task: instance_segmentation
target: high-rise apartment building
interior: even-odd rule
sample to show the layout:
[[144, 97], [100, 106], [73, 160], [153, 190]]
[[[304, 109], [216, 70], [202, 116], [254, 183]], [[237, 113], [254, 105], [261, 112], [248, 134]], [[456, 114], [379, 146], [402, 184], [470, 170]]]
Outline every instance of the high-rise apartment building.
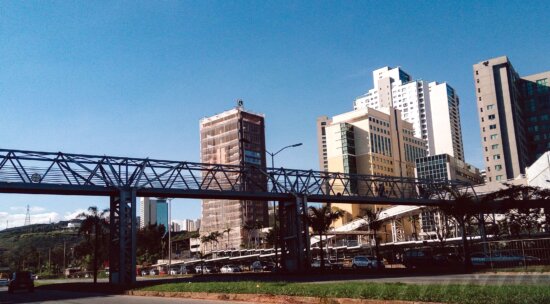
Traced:
[[319, 168], [323, 171], [328, 171], [327, 150], [326, 132], [326, 128], [332, 121], [326, 116], [322, 116], [317, 118], [317, 140], [319, 144], [320, 153], [319, 162]]
[[413, 124], [415, 136], [426, 140], [428, 154], [433, 155], [446, 153], [464, 162], [464, 156], [459, 109], [459, 98], [454, 89], [446, 83], [431, 82], [429, 83], [423, 80], [413, 80], [411, 75], [400, 68], [386, 67], [373, 71], [373, 82], [374, 88], [356, 99], [354, 103], [354, 109], [372, 108], [377, 109], [391, 107], [401, 110], [402, 119]]
[[[211, 117], [200, 120], [201, 162], [206, 163], [234, 165], [245, 165], [249, 164], [266, 168], [265, 149], [265, 131], [264, 116], [245, 111], [242, 106], [236, 108]], [[268, 225], [268, 206], [266, 201], [251, 201], [243, 200], [239, 201], [218, 199], [208, 199], [202, 201], [202, 220], [200, 228], [201, 235], [216, 231], [223, 234], [224, 241], [219, 243], [230, 248], [238, 248], [246, 242], [248, 232], [243, 228], [248, 222], [259, 222], [266, 226]], [[258, 186], [252, 183], [244, 185], [247, 190]], [[258, 176], [257, 181], [261, 184], [263, 179], [267, 183], [266, 177]], [[229, 236], [221, 232], [229, 229]]]
[[[325, 125], [318, 124], [318, 128], [324, 128], [325, 140], [320, 140], [318, 144], [319, 155], [320, 159], [326, 158], [326, 167], [327, 171], [369, 175], [415, 177], [415, 159], [426, 156], [426, 141], [416, 137], [412, 123], [404, 121], [401, 117], [401, 110], [389, 107], [377, 109], [365, 108], [334, 116], [331, 120], [323, 118], [317, 121], [326, 121]], [[369, 206], [350, 204], [332, 204], [347, 212], [346, 218], [335, 222], [335, 226], [339, 226], [363, 214], [362, 210]], [[359, 185], [351, 183], [346, 190], [355, 193], [364, 193], [368, 189], [361, 189], [366, 185]]]
[[191, 220], [192, 219], [187, 219], [183, 221], [182, 229], [186, 231], [193, 231], [198, 230], [195, 227], [195, 221]]
[[487, 181], [501, 181], [513, 178], [525, 173], [525, 168], [535, 161], [541, 155], [550, 148], [550, 72], [546, 72], [524, 77], [519, 76], [506, 56], [502, 56], [477, 63], [473, 67], [484, 159]]

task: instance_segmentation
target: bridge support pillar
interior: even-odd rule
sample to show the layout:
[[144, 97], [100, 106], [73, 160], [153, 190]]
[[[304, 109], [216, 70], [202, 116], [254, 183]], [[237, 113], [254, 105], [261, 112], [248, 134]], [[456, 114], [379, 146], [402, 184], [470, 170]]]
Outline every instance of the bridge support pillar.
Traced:
[[132, 189], [120, 189], [118, 196], [111, 196], [110, 201], [110, 237], [109, 260], [109, 283], [116, 284], [126, 285], [135, 283], [136, 279], [136, 231], [137, 227], [136, 218], [136, 192]]
[[281, 263], [284, 270], [291, 273], [297, 273], [306, 271], [310, 266], [310, 243], [309, 232], [306, 220], [307, 214], [307, 199], [304, 195], [303, 197], [297, 197], [292, 201], [279, 201], [280, 233], [281, 248], [282, 256]]

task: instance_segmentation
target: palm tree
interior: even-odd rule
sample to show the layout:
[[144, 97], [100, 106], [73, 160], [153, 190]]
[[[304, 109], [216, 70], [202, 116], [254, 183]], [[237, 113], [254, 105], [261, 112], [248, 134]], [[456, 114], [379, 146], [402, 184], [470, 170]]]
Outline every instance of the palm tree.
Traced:
[[378, 259], [380, 258], [379, 248], [379, 244], [378, 231], [383, 225], [383, 222], [379, 219], [381, 211], [381, 209], [375, 210], [371, 209], [367, 209], [363, 212], [365, 213], [363, 218], [367, 221], [367, 224], [370, 230], [374, 232], [375, 248], [377, 260]]
[[208, 236], [211, 242], [215, 242], [216, 244], [216, 249], [218, 249], [219, 239], [222, 235], [223, 234], [218, 231], [214, 231], [210, 233], [209, 236]]
[[229, 227], [223, 231], [223, 233], [227, 233], [227, 241], [226, 250], [230, 249], [229, 248], [229, 243], [230, 233], [232, 230], [233, 229]]
[[202, 235], [200, 239], [201, 243], [205, 244], [205, 246], [203, 246], [204, 250], [205, 248], [206, 250], [206, 244], [211, 242], [212, 241], [211, 239], [211, 235]]
[[324, 269], [324, 256], [322, 236], [326, 233], [334, 221], [344, 216], [344, 211], [337, 208], [331, 208], [325, 205], [324, 207], [316, 208], [310, 205], [307, 219], [308, 225], [312, 228], [313, 232], [319, 235], [320, 249], [321, 253], [320, 258], [321, 258], [320, 263], [321, 269]]
[[78, 215], [77, 218], [83, 219], [78, 233], [85, 233], [88, 242], [90, 241], [90, 237], [93, 233], [94, 237], [93, 248], [93, 270], [94, 284], [97, 283], [98, 262], [99, 254], [100, 242], [100, 238], [103, 239], [108, 232], [108, 225], [106, 217], [109, 212], [109, 208], [102, 211], [98, 211], [98, 209], [95, 205], [88, 208], [88, 212], [83, 212]]
[[417, 229], [417, 225], [419, 221], [419, 216], [418, 214], [414, 214], [414, 215], [409, 216], [409, 220], [412, 225], [415, 241], [418, 241]]
[[442, 200], [439, 209], [446, 215], [453, 217], [460, 226], [462, 233], [462, 239], [464, 255], [464, 268], [466, 272], [470, 271], [472, 267], [467, 236], [467, 225], [472, 217], [482, 212], [482, 209], [478, 201], [474, 195], [469, 192], [461, 192], [451, 188], [446, 189], [446, 190], [452, 200]]

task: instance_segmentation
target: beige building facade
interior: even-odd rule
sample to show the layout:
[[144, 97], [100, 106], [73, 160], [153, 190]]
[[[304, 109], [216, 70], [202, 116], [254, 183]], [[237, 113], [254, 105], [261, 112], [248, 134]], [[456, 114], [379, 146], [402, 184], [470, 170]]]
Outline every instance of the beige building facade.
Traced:
[[[319, 147], [319, 158], [328, 171], [368, 175], [414, 177], [415, 171], [415, 159], [426, 156], [426, 141], [414, 136], [414, 128], [412, 124], [403, 120], [399, 110], [389, 107], [377, 110], [366, 108], [353, 111], [335, 116], [331, 119], [322, 116], [318, 121], [318, 134], [323, 134], [320, 128], [324, 126], [324, 136], [320, 136]], [[341, 204], [331, 204], [347, 212], [346, 217], [336, 222], [335, 227], [345, 224], [358, 216], [362, 216], [365, 208], [372, 208], [372, 205]], [[368, 189], [361, 188], [366, 186], [351, 183], [346, 190], [355, 193], [365, 193]], [[319, 121], [325, 121], [326, 125], [321, 125]]]

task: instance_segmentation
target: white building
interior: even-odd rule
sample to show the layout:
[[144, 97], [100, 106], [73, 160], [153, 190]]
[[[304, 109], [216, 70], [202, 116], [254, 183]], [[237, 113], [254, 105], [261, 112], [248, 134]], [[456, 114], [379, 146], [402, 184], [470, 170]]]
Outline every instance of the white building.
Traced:
[[429, 82], [422, 80], [412, 80], [411, 76], [400, 68], [385, 67], [373, 71], [373, 82], [374, 88], [356, 99], [354, 103], [354, 109], [372, 108], [377, 109], [388, 107], [393, 107], [401, 110], [402, 119], [413, 124], [415, 135], [427, 141], [427, 147], [429, 155], [448, 154], [464, 162], [464, 160], [459, 111], [459, 99], [453, 88], [446, 83]]
[[181, 228], [182, 226], [178, 223], [174, 221], [172, 221], [171, 226], [171, 231], [174, 232], [178, 232], [182, 230]]
[[191, 219], [187, 219], [182, 222], [182, 229], [188, 231], [196, 231], [197, 229], [195, 227], [195, 221]]

